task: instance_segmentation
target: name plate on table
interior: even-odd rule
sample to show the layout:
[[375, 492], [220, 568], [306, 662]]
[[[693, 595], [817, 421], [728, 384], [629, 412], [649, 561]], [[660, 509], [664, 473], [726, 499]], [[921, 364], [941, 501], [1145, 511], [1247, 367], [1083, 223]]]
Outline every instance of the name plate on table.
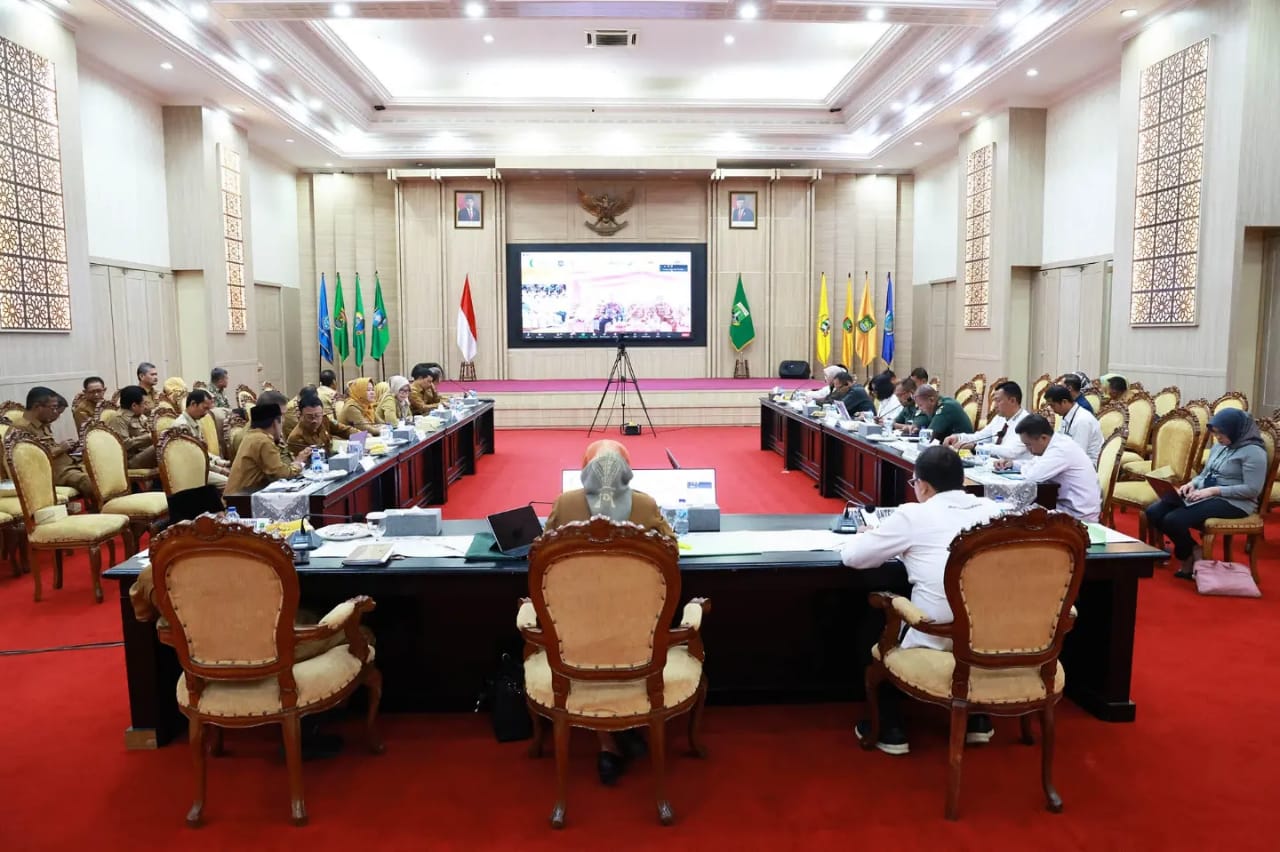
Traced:
[[394, 439], [412, 443], [418, 441], [418, 433], [416, 429], [412, 427], [398, 427], [392, 430], [392, 435]]
[[383, 523], [386, 537], [423, 536], [435, 536], [441, 533], [441, 512], [440, 508], [416, 509], [394, 509], [386, 511]]
[[339, 453], [329, 457], [328, 462], [331, 470], [341, 470], [349, 473], [359, 468], [359, 456], [347, 453]]

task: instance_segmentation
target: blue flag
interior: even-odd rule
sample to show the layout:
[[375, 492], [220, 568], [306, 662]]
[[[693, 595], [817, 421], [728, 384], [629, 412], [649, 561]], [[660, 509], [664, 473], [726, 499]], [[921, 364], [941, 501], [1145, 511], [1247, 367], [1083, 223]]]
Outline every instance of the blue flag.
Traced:
[[332, 335], [327, 298], [327, 289], [324, 275], [322, 272], [318, 301], [318, 336], [321, 358], [332, 365], [333, 362], [333, 352]]
[[894, 321], [895, 317], [894, 310], [894, 288], [891, 273], [887, 275], [887, 287], [886, 306], [883, 323], [883, 333], [881, 349], [881, 357], [887, 364], [891, 364], [894, 356]]

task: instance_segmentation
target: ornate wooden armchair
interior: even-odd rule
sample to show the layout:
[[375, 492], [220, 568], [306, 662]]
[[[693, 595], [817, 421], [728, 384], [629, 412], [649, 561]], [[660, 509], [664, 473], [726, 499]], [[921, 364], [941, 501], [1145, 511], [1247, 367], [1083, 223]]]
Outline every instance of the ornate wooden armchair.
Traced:
[[1030, 392], [1030, 398], [1027, 402], [1026, 406], [1028, 410], [1033, 410], [1037, 409], [1042, 405], [1045, 392], [1052, 382], [1052, 378], [1048, 373], [1044, 373], [1034, 380]]
[[1009, 380], [1007, 376], [1001, 376], [990, 384], [985, 395], [985, 399], [983, 407], [979, 415], [981, 422], [975, 421], [974, 424], [976, 429], [982, 429], [991, 418], [994, 411], [994, 400], [993, 398], [995, 389], [1004, 383]]
[[1123, 461], [1130, 453], [1122, 455], [1122, 473], [1127, 479], [1115, 485], [1114, 504], [1139, 509], [1139, 538], [1149, 540], [1145, 510], [1160, 498], [1145, 477], [1150, 474], [1180, 485], [1191, 479], [1195, 471], [1195, 455], [1200, 443], [1199, 427], [1195, 416], [1185, 409], [1177, 409], [1157, 421], [1153, 430], [1151, 460]]
[[1155, 420], [1155, 408], [1152, 398], [1144, 391], [1135, 391], [1131, 388], [1129, 397], [1126, 403], [1129, 411], [1129, 439], [1126, 445], [1126, 451], [1122, 459], [1122, 465], [1143, 459], [1149, 458], [1151, 430]]
[[675, 540], [628, 522], [615, 523], [599, 516], [589, 521], [571, 523], [538, 537], [529, 554], [529, 586], [531, 597], [522, 600], [516, 622], [526, 642], [524, 668], [527, 701], [536, 732], [530, 755], [540, 756], [547, 718], [553, 723], [558, 795], [551, 816], [552, 827], [561, 828], [565, 821], [570, 727], [608, 732], [648, 726], [659, 819], [665, 826], [675, 819], [667, 798], [665, 777], [666, 721], [689, 713], [688, 737], [692, 754], [706, 755], [698, 740], [698, 728], [706, 694], [700, 626], [710, 603], [696, 598], [684, 607], [680, 627], [670, 630], [682, 586]]
[[26, 407], [21, 403], [10, 400], [0, 403], [0, 417], [6, 420], [10, 423], [14, 423], [23, 416]]
[[1129, 412], [1126, 404], [1112, 401], [1106, 404], [1097, 410], [1097, 417], [1104, 440], [1112, 434], [1123, 429], [1127, 432], [1129, 424]]
[[205, 448], [198, 439], [183, 431], [175, 429], [167, 432], [161, 437], [158, 449], [159, 472], [164, 494], [170, 497], [183, 491], [206, 486], [208, 482], [208, 456]]
[[969, 418], [971, 424], [976, 424], [982, 400], [980, 393], [972, 382], [967, 382], [958, 388], [954, 397]]
[[237, 387], [236, 394], [236, 401], [237, 407], [242, 408], [247, 414], [249, 410], [257, 402], [258, 394], [251, 387], [246, 384], [242, 384]]
[[[193, 828], [202, 822], [205, 793], [206, 760], [204, 734], [206, 726], [238, 728], [275, 724], [282, 726], [294, 825], [305, 825], [307, 818], [302, 782], [300, 718], [338, 706], [362, 684], [370, 689], [366, 735], [374, 753], [384, 749], [374, 725], [381, 694], [381, 674], [374, 665], [375, 652], [360, 627], [361, 614], [374, 610], [374, 601], [361, 595], [338, 605], [315, 626], [294, 626], [300, 591], [291, 551], [282, 539], [207, 516], [170, 526], [151, 546], [155, 604], [168, 626], [160, 632], [161, 639], [175, 648], [184, 673], [176, 683], [179, 708], [189, 721], [189, 740], [195, 764], [196, 796], [186, 820]], [[300, 644], [329, 641], [329, 647], [310, 657], [300, 650]], [[346, 643], [331, 644], [340, 635]]]
[[1246, 551], [1249, 557], [1249, 564], [1255, 583], [1259, 582], [1257, 549], [1264, 536], [1264, 519], [1271, 506], [1276, 490], [1277, 475], [1280, 468], [1280, 454], [1277, 450], [1277, 444], [1280, 440], [1280, 427], [1274, 420], [1265, 419], [1257, 421], [1267, 452], [1267, 474], [1263, 489], [1259, 497], [1258, 512], [1239, 519], [1214, 518], [1206, 521], [1202, 535], [1202, 549], [1206, 557], [1211, 557], [1214, 542], [1219, 537], [1223, 539], [1224, 559], [1229, 562], [1232, 558], [1232, 537], [1238, 535], [1246, 536]]
[[225, 419], [222, 424], [222, 434], [223, 458], [233, 462], [241, 440], [248, 427], [245, 417], [233, 411]]
[[1082, 394], [1090, 404], [1095, 412], [1098, 412], [1102, 406], [1102, 400], [1103, 396], [1099, 382], [1095, 378], [1089, 386], [1083, 389]]
[[1247, 396], [1243, 392], [1235, 391], [1228, 391], [1212, 403], [1210, 407], [1213, 414], [1224, 408], [1237, 408], [1245, 411], [1249, 411], [1249, 402]]
[[126, 448], [118, 435], [104, 424], [98, 423], [85, 432], [83, 459], [93, 487], [95, 503], [103, 515], [122, 515], [128, 519], [134, 541], [140, 545], [143, 534], [149, 532], [154, 536], [168, 520], [168, 506], [166, 496], [162, 493], [153, 491], [131, 492]]
[[114, 562], [114, 537], [122, 535], [128, 552], [135, 552], [128, 518], [119, 515], [87, 514], [68, 515], [65, 506], [59, 503], [54, 486], [52, 463], [45, 448], [29, 434], [11, 429], [5, 440], [5, 452], [9, 470], [12, 475], [26, 530], [26, 546], [25, 563], [30, 567], [35, 586], [34, 598], [38, 603], [42, 596], [41, 568], [31, 560], [31, 551], [52, 550], [55, 558], [54, 589], [62, 587], [62, 552], [84, 548], [88, 550], [91, 575], [96, 602], [104, 600], [101, 585], [101, 545], [107, 544]]
[[1180, 406], [1181, 391], [1177, 386], [1167, 386], [1159, 391], [1153, 398], [1153, 402], [1157, 417], [1162, 417]]
[[1127, 434], [1123, 427], [1111, 434], [1104, 442], [1099, 454], [1098, 467], [1098, 476], [1101, 496], [1100, 523], [1114, 527], [1114, 496], [1120, 472], [1120, 460]]
[[[873, 748], [880, 736], [877, 694], [880, 683], [886, 679], [907, 695], [950, 710], [949, 771], [945, 814], [948, 819], [958, 819], [962, 761], [968, 713], [1021, 717], [1023, 742], [1031, 744], [1030, 714], [1040, 715], [1042, 738], [1042, 783], [1049, 811], [1061, 812], [1063, 803], [1052, 782], [1054, 747], [1054, 706], [1062, 697], [1066, 675], [1058, 660], [1065, 635], [1075, 623], [1074, 605], [1083, 576], [1088, 537], [1085, 527], [1070, 516], [1036, 507], [1024, 514], [1006, 515], [961, 533], [952, 543], [944, 578], [947, 599], [956, 620], [950, 624], [935, 624], [907, 599], [885, 591], [872, 594], [870, 603], [886, 612], [886, 626], [865, 676], [872, 728], [862, 747]], [[953, 641], [952, 651], [898, 647], [904, 621], [916, 630]]]

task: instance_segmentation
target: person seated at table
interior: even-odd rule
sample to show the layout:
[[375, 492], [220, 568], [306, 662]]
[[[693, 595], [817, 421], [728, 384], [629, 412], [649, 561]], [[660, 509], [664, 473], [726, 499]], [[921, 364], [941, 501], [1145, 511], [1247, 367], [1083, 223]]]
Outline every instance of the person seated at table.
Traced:
[[324, 411], [322, 400], [316, 392], [309, 392], [302, 395], [299, 401], [300, 420], [287, 438], [287, 451], [291, 456], [298, 457], [304, 449], [318, 448], [330, 455], [333, 450], [333, 442], [334, 438], [347, 439], [356, 431], [342, 424], [333, 422]]
[[374, 412], [375, 390], [369, 377], [361, 377], [350, 382], [348, 400], [340, 416], [340, 422], [356, 431], [366, 431], [373, 435], [380, 435], [382, 430], [374, 421], [375, 416]]
[[1101, 495], [1097, 472], [1084, 450], [1068, 434], [1054, 434], [1052, 425], [1042, 415], [1027, 415], [1016, 428], [1016, 432], [1032, 458], [1023, 460], [999, 459], [992, 466], [997, 470], [1015, 469], [1025, 479], [1041, 484], [1053, 482], [1059, 486], [1056, 508], [1082, 521], [1097, 522], [1101, 508]]
[[899, 412], [892, 422], [892, 426], [895, 431], [909, 432], [911, 428], [919, 428], [926, 427], [930, 418], [919, 411], [914, 399], [914, 394], [918, 386], [913, 378], [907, 378], [900, 381], [895, 387], [894, 394], [900, 405]]
[[1216, 443], [1201, 473], [1179, 488], [1177, 496], [1167, 496], [1146, 509], [1148, 524], [1173, 540], [1175, 557], [1183, 562], [1175, 577], [1194, 580], [1194, 565], [1204, 557], [1191, 535], [1191, 528], [1203, 529], [1204, 522], [1211, 518], [1238, 519], [1257, 512], [1267, 473], [1266, 449], [1258, 425], [1251, 415], [1239, 409], [1227, 408], [1215, 413], [1207, 425]]
[[997, 458], [1026, 458], [1030, 455], [1015, 434], [1010, 434], [1028, 413], [1022, 406], [1022, 390], [1016, 382], [1006, 381], [994, 387], [992, 401], [996, 414], [984, 428], [973, 433], [961, 433], [948, 436], [944, 443], [957, 449], [974, 449], [979, 444], [989, 444], [990, 455]]
[[1096, 469], [1103, 442], [1103, 437], [1100, 425], [1090, 409], [1084, 407], [1081, 403], [1086, 401], [1083, 396], [1074, 399], [1069, 388], [1065, 385], [1051, 385], [1044, 393], [1045, 402], [1060, 419], [1059, 432], [1070, 436], [1085, 452]]
[[87, 474], [71, 453], [77, 442], [73, 439], [58, 442], [53, 438], [52, 425], [60, 417], [62, 396], [48, 387], [37, 386], [30, 389], [27, 395], [24, 414], [12, 423], [11, 428], [16, 431], [27, 433], [43, 446], [50, 456], [55, 485], [74, 488], [81, 497], [93, 498], [92, 484]]
[[1063, 376], [1063, 383], [1070, 393], [1071, 399], [1084, 410], [1096, 415], [1091, 403], [1084, 394], [1083, 390], [1087, 380], [1082, 373], [1074, 373]]
[[436, 372], [432, 365], [427, 363], [420, 363], [415, 365], [411, 371], [411, 384], [409, 401], [412, 413], [416, 416], [430, 414], [443, 400], [436, 387]]
[[[912, 588], [909, 600], [936, 624], [954, 621], [943, 583], [951, 543], [962, 530], [988, 521], [1001, 512], [993, 500], [964, 492], [964, 465], [956, 452], [948, 447], [934, 446], [922, 450], [915, 463], [914, 477], [910, 480], [917, 502], [905, 502], [875, 528], [853, 536], [839, 549], [843, 565], [857, 569], [875, 569], [892, 560], [901, 560]], [[887, 681], [880, 686], [878, 694], [866, 699], [879, 701], [881, 728], [878, 749], [892, 755], [906, 755], [910, 749], [900, 710], [901, 692]], [[916, 647], [951, 650], [951, 640], [909, 629], [900, 645], [903, 649]], [[988, 716], [977, 714], [969, 716], [967, 743], [986, 743], [993, 737], [993, 728]], [[869, 735], [870, 720], [859, 721], [854, 728], [859, 741]]]
[[925, 385], [930, 384], [930, 377], [927, 369], [920, 367], [915, 367], [908, 376], [918, 385]]
[[924, 418], [928, 418], [927, 426], [913, 426], [905, 430], [909, 434], [917, 434], [923, 427], [933, 430], [933, 440], [943, 441], [952, 434], [973, 432], [973, 428], [971, 420], [957, 401], [953, 398], [941, 396], [936, 388], [926, 384], [917, 386], [913, 397], [920, 414], [915, 422], [922, 422]]
[[73, 408], [73, 418], [77, 432], [83, 429], [85, 423], [94, 417], [98, 404], [103, 400], [105, 393], [105, 382], [101, 377], [91, 376], [84, 379], [83, 384], [83, 392], [80, 399]]
[[[210, 414], [216, 405], [210, 392], [197, 388], [188, 393], [185, 402], [185, 410], [174, 422], [172, 428], [185, 433], [205, 443], [205, 435], [199, 421]], [[225, 488], [230, 468], [230, 464], [213, 453], [206, 447], [208, 458], [208, 484], [220, 490]]]
[[903, 409], [902, 403], [896, 394], [897, 386], [892, 378], [886, 374], [882, 374], [872, 379], [870, 388], [876, 404], [875, 421], [885, 428], [891, 428], [894, 422]]
[[800, 391], [799, 394], [815, 402], [822, 402], [827, 400], [829, 396], [835, 389], [835, 379], [841, 373], [848, 373], [847, 367], [840, 364], [834, 364], [823, 368], [823, 378], [827, 383], [825, 387], [810, 391]]
[[868, 394], [863, 388], [856, 385], [853, 376], [846, 371], [836, 375], [834, 382], [834, 388], [824, 401], [828, 403], [842, 402], [851, 417], [864, 412], [874, 414], [874, 406]]
[[272, 481], [298, 476], [310, 458], [311, 446], [306, 447], [293, 455], [286, 464], [277, 445], [281, 438], [282, 411], [280, 404], [272, 402], [253, 406], [250, 413], [250, 427], [245, 434], [231, 468], [226, 488], [228, 494], [257, 490]]
[[107, 424], [111, 431], [115, 432], [125, 446], [128, 460], [128, 467], [132, 469], [153, 469], [157, 467], [157, 457], [152, 435], [152, 424], [146, 413], [146, 391], [140, 386], [127, 386], [120, 391], [120, 413]]
[[[601, 515], [615, 521], [628, 521], [671, 537], [673, 533], [652, 496], [630, 488], [633, 472], [625, 456], [625, 448], [615, 440], [596, 441], [588, 447], [581, 476], [583, 488], [562, 492], [553, 505], [545, 528], [548, 532], [573, 521], [585, 521]], [[624, 772], [628, 760], [644, 752], [644, 740], [639, 731], [624, 731], [614, 735], [604, 732], [599, 733], [598, 775], [602, 784], [613, 785]]]
[[304, 394], [317, 392], [315, 386], [309, 384], [302, 387], [294, 398], [288, 400], [283, 410], [282, 433], [287, 438], [300, 421], [299, 401]]
[[[375, 415], [377, 422], [394, 426], [398, 425], [411, 417], [412, 413], [409, 401], [410, 391], [409, 380], [402, 376], [394, 375], [386, 382], [386, 395], [380, 395], [375, 407]], [[379, 383], [378, 388], [382, 388], [385, 383]]]

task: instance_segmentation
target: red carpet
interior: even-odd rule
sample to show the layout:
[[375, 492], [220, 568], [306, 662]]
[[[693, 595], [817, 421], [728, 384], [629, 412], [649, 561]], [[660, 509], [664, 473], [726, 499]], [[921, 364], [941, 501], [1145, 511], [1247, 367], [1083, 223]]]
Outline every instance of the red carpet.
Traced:
[[[613, 790], [595, 783], [590, 738], [576, 736], [567, 829], [557, 833], [545, 827], [553, 789], [553, 761], [526, 759], [523, 744], [496, 744], [482, 716], [384, 716], [385, 756], [364, 755], [354, 726], [342, 757], [305, 766], [310, 828], [289, 828], [285, 770], [267, 730], [228, 734], [229, 757], [210, 762], [206, 828], [191, 832], [182, 825], [191, 790], [189, 753], [182, 743], [156, 752], [125, 752], [120, 734], [128, 719], [120, 648], [0, 657], [10, 721], [0, 739], [0, 848], [18, 850], [180, 848], [194, 850], [340, 849], [403, 850], [615, 849], [848, 850], [870, 845], [912, 850], [929, 844], [973, 850], [1110, 850], [1274, 849], [1280, 818], [1273, 792], [1280, 752], [1271, 729], [1280, 707], [1275, 626], [1280, 613], [1280, 525], [1273, 521], [1263, 559], [1263, 600], [1205, 599], [1164, 570], [1142, 585], [1133, 692], [1140, 711], [1134, 725], [1102, 724], [1065, 702], [1060, 716], [1056, 776], [1067, 810], [1057, 817], [1043, 811], [1036, 750], [1015, 743], [1016, 725], [998, 720], [995, 742], [966, 752], [961, 822], [942, 820], [946, 762], [943, 720], [935, 710], [914, 708], [911, 755], [901, 759], [859, 750], [850, 731], [859, 705], [709, 709], [706, 719], [707, 761], [685, 758], [673, 728], [669, 788], [678, 823], [664, 830], [655, 821], [647, 762], [642, 762]], [[718, 467], [721, 505], [728, 511], [832, 511], [800, 473], [780, 475], [780, 457], [759, 451], [756, 429], [678, 429], [626, 440], [638, 466], [658, 465], [668, 446], [684, 465]], [[452, 487], [448, 516], [473, 515], [554, 494], [559, 469], [579, 460], [584, 434], [532, 431], [498, 433], [498, 456], [482, 458], [479, 474]], [[82, 562], [74, 561], [65, 588], [33, 604], [30, 578], [0, 578], [0, 649], [81, 642], [117, 635], [118, 611], [112, 602], [94, 606]], [[1133, 531], [1135, 515], [1120, 515], [1122, 527]]]

